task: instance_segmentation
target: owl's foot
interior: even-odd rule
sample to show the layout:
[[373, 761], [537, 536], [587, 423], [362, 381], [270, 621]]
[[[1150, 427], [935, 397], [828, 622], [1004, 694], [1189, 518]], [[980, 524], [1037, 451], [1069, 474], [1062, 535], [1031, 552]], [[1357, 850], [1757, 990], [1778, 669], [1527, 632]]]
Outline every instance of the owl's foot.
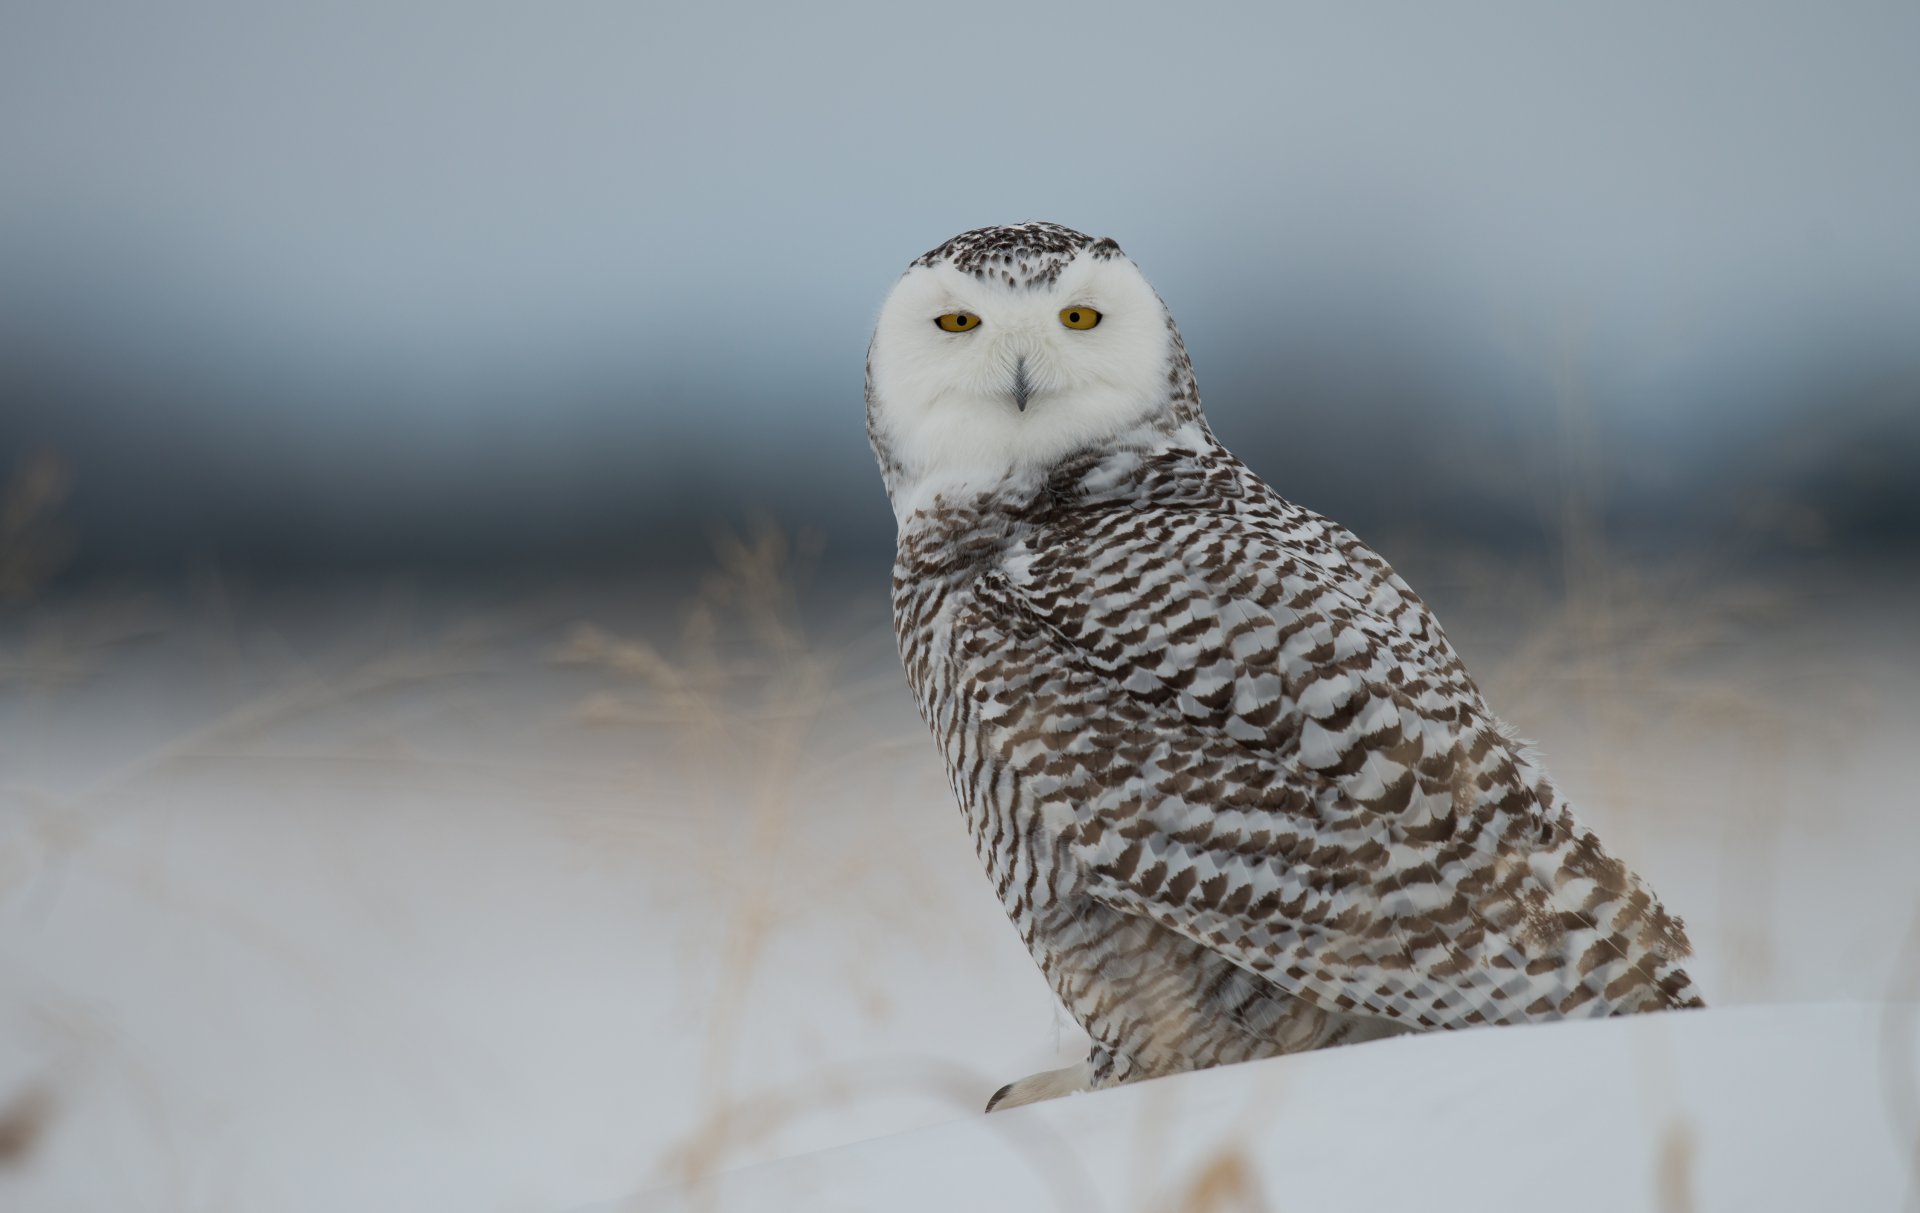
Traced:
[[1038, 1102], [1090, 1089], [1094, 1080], [1091, 1062], [1083, 1062], [1065, 1068], [1037, 1073], [1002, 1087], [988, 1102], [985, 1110], [989, 1113]]

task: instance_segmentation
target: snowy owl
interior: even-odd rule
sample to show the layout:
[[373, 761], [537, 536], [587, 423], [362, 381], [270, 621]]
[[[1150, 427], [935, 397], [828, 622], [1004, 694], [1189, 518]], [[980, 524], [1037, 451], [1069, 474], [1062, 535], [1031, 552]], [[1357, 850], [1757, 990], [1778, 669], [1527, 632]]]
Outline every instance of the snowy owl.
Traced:
[[1085, 1063], [1012, 1082], [989, 1101], [988, 1111], [1153, 1076], [1412, 1031], [1608, 1015], [1704, 1005], [1681, 962], [1690, 952], [1681, 921], [1578, 820], [1534, 755], [1491, 711], [1424, 603], [1378, 556], [1342, 527], [1280, 497], [1218, 442], [1203, 419], [1189, 357], [1165, 304], [1115, 243], [1042, 222], [967, 231], [914, 261], [886, 298], [868, 354], [866, 426], [899, 525], [892, 604], [910, 690], [940, 749], [979, 856], [1022, 940], [1093, 1047]]

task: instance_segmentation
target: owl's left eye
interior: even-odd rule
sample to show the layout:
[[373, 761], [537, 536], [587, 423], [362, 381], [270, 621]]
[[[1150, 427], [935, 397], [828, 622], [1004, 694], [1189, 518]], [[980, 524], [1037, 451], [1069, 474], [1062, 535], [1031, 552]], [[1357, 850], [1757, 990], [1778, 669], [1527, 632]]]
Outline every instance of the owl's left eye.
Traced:
[[1059, 318], [1062, 324], [1071, 329], [1082, 330], [1090, 329], [1099, 324], [1102, 318], [1102, 313], [1089, 307], [1069, 307], [1059, 312]]
[[942, 330], [948, 332], [967, 332], [980, 326], [981, 320], [977, 315], [969, 312], [956, 312], [939, 315], [934, 322]]

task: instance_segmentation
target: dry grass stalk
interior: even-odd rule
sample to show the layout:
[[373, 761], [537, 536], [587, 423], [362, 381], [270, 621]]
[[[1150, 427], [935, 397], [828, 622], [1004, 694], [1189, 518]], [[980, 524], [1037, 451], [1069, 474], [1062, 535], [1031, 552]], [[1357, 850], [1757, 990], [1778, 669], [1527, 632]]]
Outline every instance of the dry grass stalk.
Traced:
[[19, 601], [36, 593], [66, 560], [70, 545], [52, 519], [70, 491], [72, 479], [69, 467], [53, 455], [41, 454], [22, 461], [0, 495], [0, 603]]
[[1244, 1147], [1236, 1145], [1218, 1151], [1207, 1159], [1165, 1207], [1168, 1213], [1224, 1213], [1230, 1209], [1239, 1213], [1268, 1213], [1275, 1208], [1267, 1198], [1260, 1180], [1259, 1169]]
[[[710, 801], [698, 809], [713, 821], [743, 818], [740, 829], [719, 831], [729, 851], [712, 866], [730, 889], [718, 984], [708, 1004], [701, 1085], [703, 1099], [692, 1135], [671, 1161], [677, 1179], [690, 1182], [713, 1172], [740, 1146], [769, 1135], [790, 1108], [763, 1095], [751, 1103], [734, 1098], [735, 1060], [756, 972], [779, 915], [793, 798], [806, 766], [810, 736], [830, 703], [834, 664], [824, 649], [812, 643], [798, 617], [795, 546], [769, 528], [749, 538], [722, 540], [717, 565], [685, 612], [677, 652], [671, 658], [643, 640], [621, 637], [589, 624], [577, 627], [557, 656], [563, 663], [604, 669], [636, 684], [645, 705], [608, 693], [595, 694], [580, 707], [579, 716], [593, 723], [670, 728], [678, 734], [675, 752], [694, 777], [688, 782]], [[741, 777], [722, 790], [711, 777], [717, 771], [735, 771]]]
[[25, 1088], [0, 1108], [0, 1170], [22, 1167], [35, 1151], [50, 1125], [53, 1117], [53, 1097], [47, 1088], [35, 1085]]
[[1693, 1134], [1684, 1123], [1674, 1123], [1661, 1135], [1656, 1164], [1655, 1183], [1658, 1213], [1692, 1213], [1695, 1208], [1692, 1178], [1697, 1149]]

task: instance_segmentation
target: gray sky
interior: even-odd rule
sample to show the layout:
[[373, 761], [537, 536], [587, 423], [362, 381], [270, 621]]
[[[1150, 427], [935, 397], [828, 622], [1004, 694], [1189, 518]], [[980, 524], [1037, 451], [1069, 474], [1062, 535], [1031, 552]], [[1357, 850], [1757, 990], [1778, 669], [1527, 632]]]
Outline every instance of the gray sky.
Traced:
[[[0, 24], [0, 451], [53, 445], [77, 465], [76, 521], [101, 559], [143, 551], [421, 555], [439, 546], [531, 552], [571, 542], [643, 554], [714, 514], [757, 505], [872, 545], [889, 523], [860, 433], [860, 361], [877, 302], [907, 260], [962, 228], [1042, 217], [1118, 238], [1175, 308], [1217, 430], [1285, 492], [1376, 527], [1432, 499], [1472, 513], [1520, 508], [1489, 483], [1566, 437], [1571, 397], [1619, 495], [1653, 494], [1798, 459], [1784, 444], [1882, 447], [1914, 400], [1920, 336], [1920, 5], [1479, 5], [1007, 6], [316, 5], [295, 13], [253, 5], [12, 4]], [[1382, 466], [1398, 469], [1399, 496], [1360, 489]]]

